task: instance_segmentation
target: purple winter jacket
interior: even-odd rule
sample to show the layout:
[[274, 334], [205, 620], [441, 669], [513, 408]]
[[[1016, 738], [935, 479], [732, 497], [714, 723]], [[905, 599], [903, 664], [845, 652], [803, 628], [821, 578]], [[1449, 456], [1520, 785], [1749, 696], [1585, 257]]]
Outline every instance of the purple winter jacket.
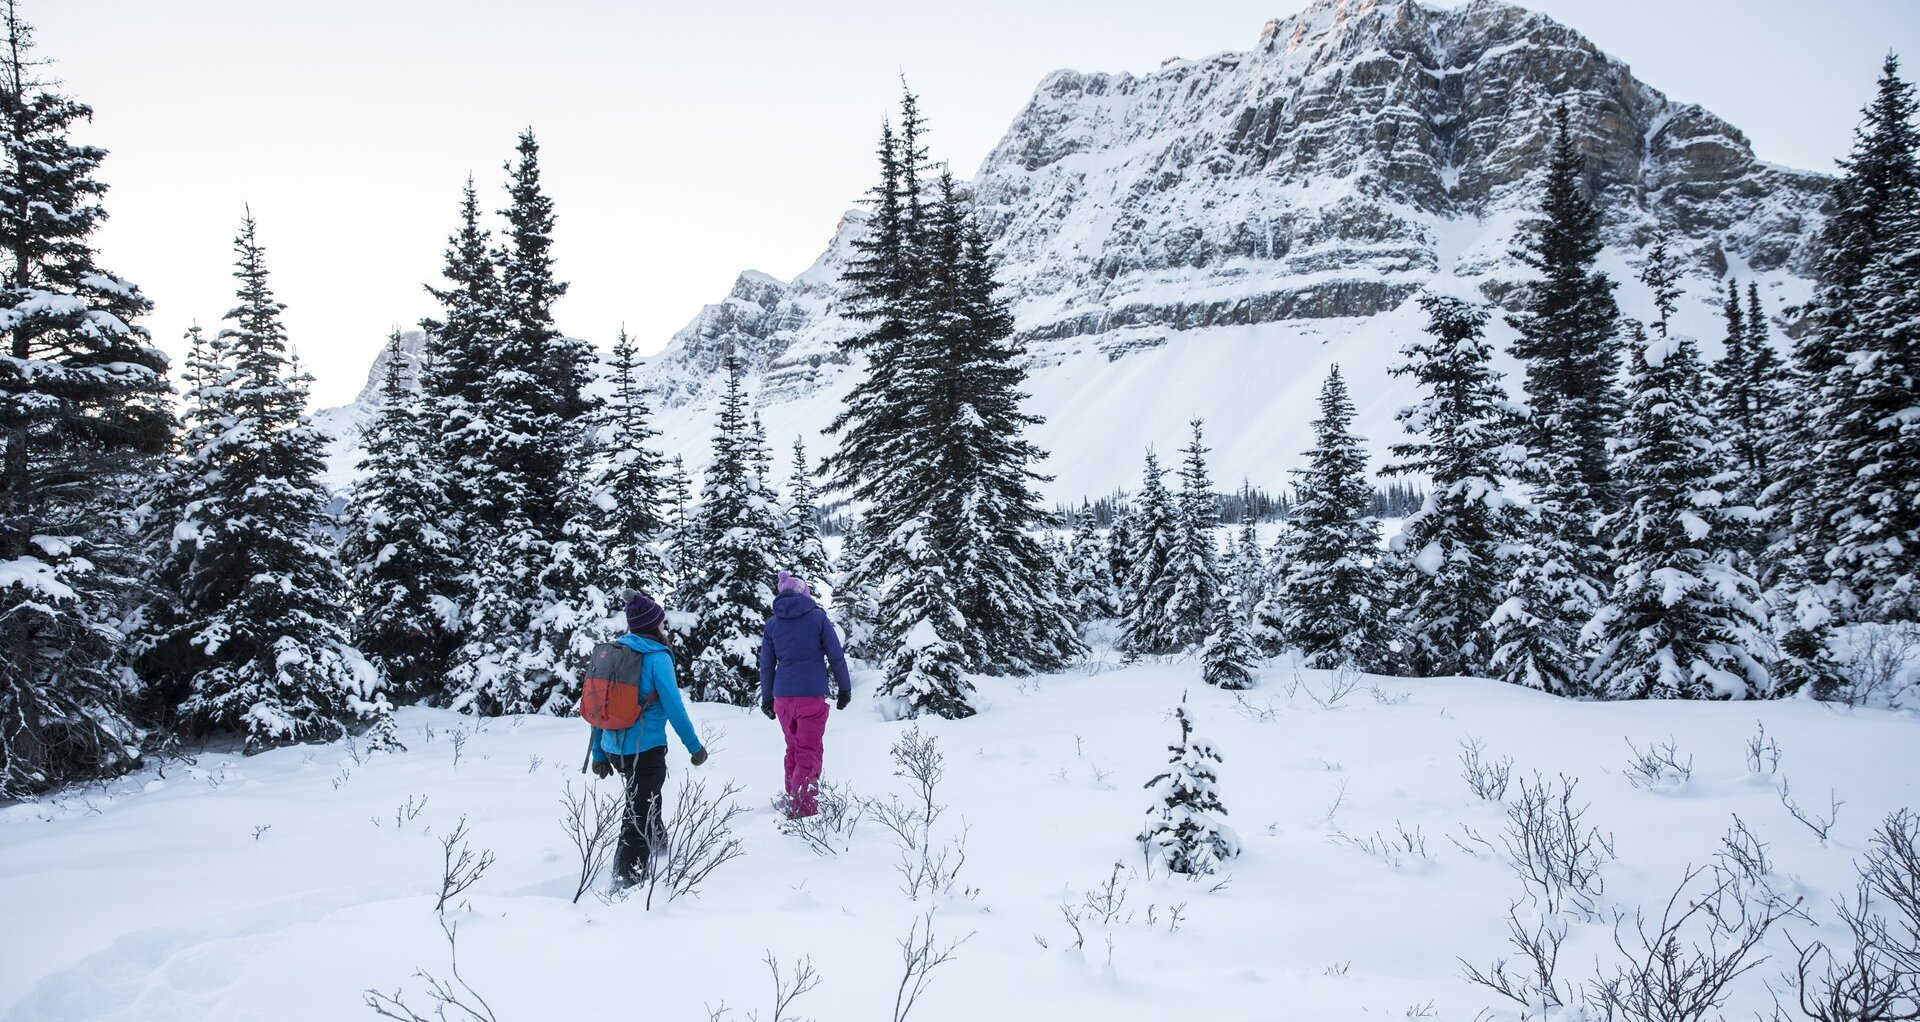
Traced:
[[760, 653], [760, 695], [762, 700], [789, 697], [824, 697], [828, 695], [828, 664], [841, 691], [850, 691], [848, 672], [839, 638], [826, 613], [808, 596], [795, 592], [785, 592], [775, 596], [773, 616], [766, 623]]

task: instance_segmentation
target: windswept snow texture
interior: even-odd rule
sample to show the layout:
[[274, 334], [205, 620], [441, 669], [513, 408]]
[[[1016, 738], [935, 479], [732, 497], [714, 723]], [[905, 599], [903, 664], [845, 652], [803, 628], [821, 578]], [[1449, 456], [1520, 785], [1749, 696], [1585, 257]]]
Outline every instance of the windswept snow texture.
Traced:
[[[1330, 710], [1325, 672], [1306, 672], [1290, 697], [1288, 666], [1265, 664], [1263, 686], [1247, 694], [1271, 719], [1237, 712], [1231, 695], [1198, 683], [1198, 664], [1186, 660], [1076, 671], [1015, 684], [976, 678], [983, 712], [968, 721], [920, 721], [947, 754], [939, 794], [949, 808], [935, 835], [970, 828], [960, 884], [977, 895], [920, 901], [902, 895], [889, 833], [869, 820], [854, 831], [850, 849], [832, 858], [777, 832], [769, 801], [780, 790], [780, 740], [776, 728], [751, 710], [695, 704], [692, 716], [717, 751], [698, 777], [739, 780], [754, 811], [738, 821], [747, 854], [714, 874], [700, 897], [649, 911], [638, 902], [573, 904], [574, 857], [559, 825], [561, 788], [578, 783], [586, 727], [578, 721], [535, 717], [488, 721], [464, 743], [457, 767], [452, 733], [474, 722], [443, 711], [402, 710], [398, 734], [410, 751], [369, 756], [358, 765], [342, 745], [278, 749], [252, 758], [206, 755], [43, 802], [0, 808], [0, 1019], [124, 1021], [369, 1018], [360, 991], [400, 991], [424, 1006], [417, 967], [447, 977], [446, 947], [432, 909], [440, 876], [440, 836], [466, 816], [475, 846], [494, 850], [498, 864], [456, 905], [461, 972], [504, 1022], [605, 1016], [609, 1004], [643, 988], [648, 1017], [707, 1019], [704, 1004], [767, 1014], [769, 951], [788, 969], [809, 956], [823, 978], [793, 1009], [821, 1020], [890, 1018], [901, 954], [895, 942], [930, 907], [942, 939], [972, 935], [936, 979], [912, 1015], [917, 1022], [1055, 1017], [1220, 1019], [1470, 1018], [1493, 1002], [1463, 981], [1457, 955], [1482, 965], [1505, 953], [1503, 916], [1521, 892], [1506, 865], [1486, 852], [1470, 856], [1447, 839], [1465, 825], [1497, 841], [1500, 809], [1471, 794], [1458, 773], [1458, 742], [1475, 737], [1516, 774], [1578, 777], [1590, 823], [1613, 834], [1619, 859], [1606, 867], [1599, 915], [1650, 906], [1656, 914], [1687, 866], [1708, 863], [1736, 812], [1768, 846], [1778, 886], [1828, 927], [1794, 922], [1767, 941], [1777, 963], [1797, 938], [1831, 934], [1832, 901], [1850, 888], [1872, 827], [1895, 807], [1916, 804], [1915, 720], [1909, 713], [1847, 711], [1803, 701], [1728, 704], [1571, 702], [1483, 680], [1365, 680]], [[1162, 769], [1177, 732], [1169, 714], [1185, 692], [1197, 733], [1218, 745], [1219, 792], [1244, 849], [1220, 877], [1148, 879], [1134, 840], [1152, 798], [1141, 786]], [[881, 721], [868, 704], [872, 673], [858, 674], [855, 707], [832, 716], [827, 732], [826, 779], [862, 794], [905, 793], [886, 752], [908, 725]], [[1110, 923], [1084, 922], [1086, 944], [1076, 950], [1059, 906], [1106, 882], [1120, 862], [1125, 908]], [[1672, 737], [1692, 776], [1652, 788], [1633, 786], [1626, 739], [1643, 748]], [[1588, 977], [1596, 955], [1611, 956], [1610, 928], [1576, 921], [1561, 961], [1568, 980]], [[1825, 846], [1784, 810], [1774, 787], [1789, 779], [1796, 801], [1825, 809], [1830, 791], [1846, 803]], [[1371, 855], [1337, 837], [1424, 836], [1427, 857]], [[1764, 1008], [1772, 963], [1743, 980], [1725, 1015], [1744, 1018]], [[1777, 774], [1749, 772], [1743, 746], [1759, 724], [1783, 752]], [[677, 746], [670, 756], [669, 797], [693, 773]]]

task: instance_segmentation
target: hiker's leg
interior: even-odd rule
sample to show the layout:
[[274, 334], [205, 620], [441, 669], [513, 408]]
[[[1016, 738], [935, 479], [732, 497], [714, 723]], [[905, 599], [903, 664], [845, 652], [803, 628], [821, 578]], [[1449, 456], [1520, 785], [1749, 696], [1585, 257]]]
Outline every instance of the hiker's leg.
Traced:
[[817, 788], [823, 765], [824, 753], [823, 747], [824, 731], [829, 710], [827, 701], [823, 698], [802, 700], [802, 705], [796, 708], [796, 733], [793, 745], [795, 761], [794, 780], [796, 785], [795, 808], [797, 815], [810, 816], [817, 812]]
[[664, 814], [661, 796], [667, 773], [667, 747], [662, 746], [637, 753], [634, 771], [635, 805], [641, 824], [636, 862], [638, 868], [642, 873], [648, 869], [652, 855], [664, 849]]
[[645, 845], [645, 839], [641, 828], [645, 818], [641, 815], [636, 800], [639, 790], [635, 782], [636, 755], [609, 756], [609, 761], [622, 779], [624, 804], [613, 866], [613, 873], [615, 886], [625, 886], [633, 881], [635, 863]]
[[799, 762], [796, 749], [797, 735], [797, 709], [802, 700], [791, 697], [775, 698], [775, 713], [785, 742], [784, 775], [784, 789], [789, 799], [788, 810], [792, 809], [791, 799], [797, 794], [798, 788], [796, 781]]

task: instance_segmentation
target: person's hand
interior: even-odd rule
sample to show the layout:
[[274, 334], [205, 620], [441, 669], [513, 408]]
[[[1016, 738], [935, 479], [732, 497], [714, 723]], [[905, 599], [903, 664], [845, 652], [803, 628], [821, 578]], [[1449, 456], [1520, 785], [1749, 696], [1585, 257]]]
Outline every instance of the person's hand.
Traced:
[[602, 779], [609, 777], [612, 772], [612, 767], [609, 761], [602, 760], [592, 764], [592, 771], [595, 776]]
[[702, 748], [692, 753], [690, 758], [692, 766], [699, 767], [703, 765], [708, 760], [709, 755], [706, 749]]
[[835, 707], [837, 710], [844, 711], [850, 703], [851, 697], [850, 689], [843, 685], [839, 690], [835, 700]]
[[776, 714], [774, 708], [774, 702], [770, 699], [763, 699], [760, 704], [761, 711], [768, 719], [772, 720], [776, 719]]

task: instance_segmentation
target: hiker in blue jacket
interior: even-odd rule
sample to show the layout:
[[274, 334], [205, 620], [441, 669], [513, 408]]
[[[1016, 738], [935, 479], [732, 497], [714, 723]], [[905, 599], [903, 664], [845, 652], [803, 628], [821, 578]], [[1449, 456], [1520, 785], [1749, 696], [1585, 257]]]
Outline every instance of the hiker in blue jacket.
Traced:
[[836, 709], [844, 710], [850, 701], [850, 681], [840, 640], [825, 611], [813, 601], [806, 583], [782, 570], [777, 577], [773, 614], [766, 623], [760, 653], [760, 696], [762, 713], [778, 722], [786, 740], [785, 781], [787, 816], [794, 818], [813, 816], [817, 811], [817, 787], [823, 764], [823, 737], [828, 714], [827, 705], [829, 667], [837, 687]]
[[623, 607], [630, 633], [618, 640], [643, 658], [639, 687], [644, 709], [634, 725], [616, 731], [593, 728], [589, 743], [594, 776], [604, 779], [616, 770], [626, 783], [627, 813], [618, 841], [614, 863], [614, 882], [616, 889], [644, 881], [654, 846], [661, 832], [660, 796], [667, 773], [666, 727], [669, 722], [690, 754], [693, 767], [706, 763], [708, 754], [696, 735], [677, 686], [673, 654], [663, 627], [665, 613], [659, 603], [642, 593], [634, 593]]

